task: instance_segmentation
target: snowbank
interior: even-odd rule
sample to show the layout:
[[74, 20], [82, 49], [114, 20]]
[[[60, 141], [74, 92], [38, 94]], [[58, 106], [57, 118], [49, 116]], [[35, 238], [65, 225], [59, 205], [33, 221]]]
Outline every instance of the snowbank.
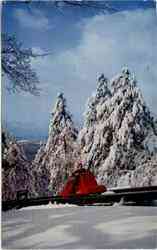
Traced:
[[122, 206], [102, 207], [86, 207], [60, 206], [43, 206], [18, 210], [13, 210], [2, 213], [2, 248], [17, 249], [107, 249], [126, 249], [130, 248], [143, 249], [157, 249], [157, 209], [154, 207], [126, 207]]
[[39, 209], [47, 209], [60, 208], [73, 207], [77, 207], [77, 205], [70, 204], [66, 203], [68, 204], [52, 204], [50, 203], [47, 205], [34, 206], [26, 207], [25, 207], [20, 210], [31, 210], [36, 209], [34, 210]]

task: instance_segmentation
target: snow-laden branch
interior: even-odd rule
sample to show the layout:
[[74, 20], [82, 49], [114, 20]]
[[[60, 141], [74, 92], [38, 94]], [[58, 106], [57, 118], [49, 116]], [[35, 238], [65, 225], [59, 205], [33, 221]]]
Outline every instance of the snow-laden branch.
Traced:
[[34, 95], [38, 95], [39, 93], [39, 87], [38, 89], [39, 80], [35, 71], [32, 69], [31, 64], [31, 59], [38, 56], [42, 56], [41, 55], [37, 55], [32, 52], [32, 49], [25, 49], [22, 47], [22, 43], [18, 42], [17, 41], [15, 36], [10, 36], [6, 34], [2, 34], [2, 69], [3, 73], [7, 75], [10, 81], [9, 82], [7, 86], [7, 90], [14, 92], [19, 91], [23, 91], [28, 92]]

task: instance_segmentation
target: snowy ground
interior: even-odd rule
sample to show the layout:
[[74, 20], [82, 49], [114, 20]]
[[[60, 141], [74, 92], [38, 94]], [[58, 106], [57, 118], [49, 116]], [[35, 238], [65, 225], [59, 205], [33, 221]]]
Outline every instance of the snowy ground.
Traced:
[[121, 248], [125, 249], [132, 248], [150, 248], [152, 249], [157, 248], [157, 207], [135, 207], [121, 206], [103, 207], [101, 206], [93, 207], [62, 206], [52, 205], [50, 206], [31, 207], [18, 210], [12, 210], [2, 213], [2, 245], [3, 249], [9, 248], [10, 249], [57, 249], [64, 248], [68, 249], [107, 248], [115, 249]]

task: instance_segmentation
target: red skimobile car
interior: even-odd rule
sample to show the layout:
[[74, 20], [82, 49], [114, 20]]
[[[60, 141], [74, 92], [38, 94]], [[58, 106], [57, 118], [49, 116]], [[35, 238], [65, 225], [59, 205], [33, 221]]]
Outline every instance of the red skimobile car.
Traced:
[[104, 185], [98, 185], [94, 176], [88, 169], [81, 168], [81, 169], [76, 170], [69, 178], [63, 189], [63, 190], [58, 194], [64, 198], [71, 196], [82, 195], [94, 194], [98, 193], [102, 193], [108, 190], [106, 188]]

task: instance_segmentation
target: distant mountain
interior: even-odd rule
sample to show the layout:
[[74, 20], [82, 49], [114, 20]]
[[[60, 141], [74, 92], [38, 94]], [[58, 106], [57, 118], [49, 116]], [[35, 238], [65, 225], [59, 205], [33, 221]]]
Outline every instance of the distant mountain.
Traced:
[[22, 147], [23, 150], [26, 156], [28, 161], [32, 161], [34, 159], [37, 152], [41, 146], [41, 143], [43, 146], [44, 142], [45, 141], [39, 141], [23, 140], [19, 140], [18, 143], [19, 146]]
[[6, 122], [2, 122], [2, 126], [6, 128], [9, 132], [11, 134], [16, 137], [17, 140], [24, 140], [22, 139], [31, 140], [45, 140], [47, 137], [47, 128], [39, 127], [31, 123], [16, 122], [10, 123], [12, 122], [4, 123]]

